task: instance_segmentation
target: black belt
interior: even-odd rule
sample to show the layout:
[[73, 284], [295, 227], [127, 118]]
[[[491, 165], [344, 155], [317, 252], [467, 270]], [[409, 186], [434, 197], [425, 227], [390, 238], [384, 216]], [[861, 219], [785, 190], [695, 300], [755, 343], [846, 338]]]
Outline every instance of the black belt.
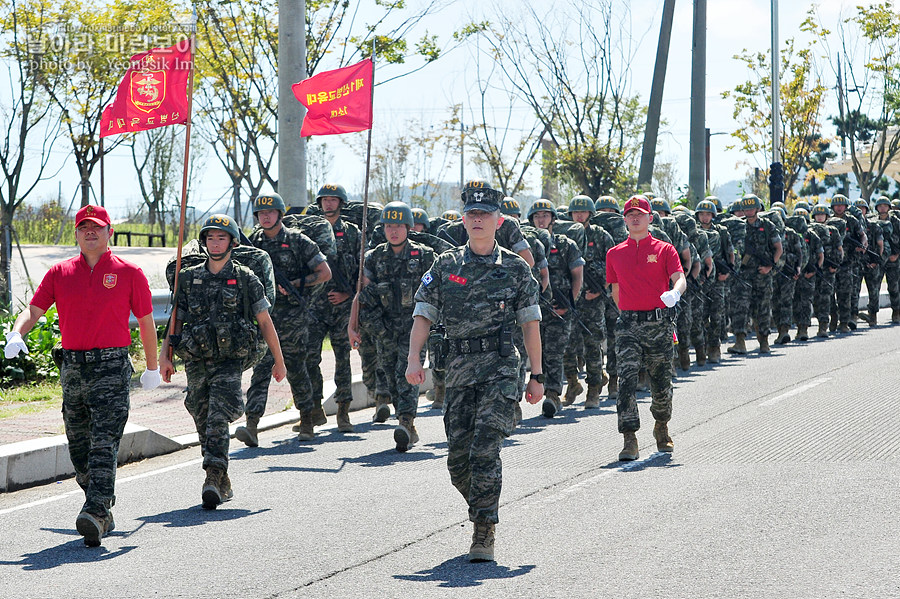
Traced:
[[63, 349], [64, 362], [78, 364], [100, 362], [127, 356], [128, 352], [128, 347], [116, 347], [112, 348], [105, 348], [86, 350], [69, 350]]
[[499, 350], [499, 336], [494, 335], [486, 337], [463, 339], [448, 339], [449, 346], [451, 350], [457, 353], [462, 354], [481, 353]]
[[648, 311], [622, 311], [621, 314], [624, 317], [628, 317], [638, 321], [657, 321], [669, 318], [674, 318], [676, 315], [674, 308], [658, 308]]

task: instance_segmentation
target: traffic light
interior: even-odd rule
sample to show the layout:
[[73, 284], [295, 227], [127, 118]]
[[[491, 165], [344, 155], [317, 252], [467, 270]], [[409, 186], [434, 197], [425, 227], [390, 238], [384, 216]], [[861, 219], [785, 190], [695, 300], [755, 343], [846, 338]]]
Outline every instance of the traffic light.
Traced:
[[770, 165], [769, 176], [770, 204], [784, 200], [784, 173], [782, 163], [778, 162], [774, 162]]

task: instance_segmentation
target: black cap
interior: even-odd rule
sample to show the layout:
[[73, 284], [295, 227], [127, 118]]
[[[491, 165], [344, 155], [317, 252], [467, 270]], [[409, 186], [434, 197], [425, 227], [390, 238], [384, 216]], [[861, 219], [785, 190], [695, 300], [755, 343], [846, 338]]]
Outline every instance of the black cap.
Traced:
[[465, 190], [464, 195], [465, 202], [463, 212], [467, 212], [471, 210], [478, 210], [486, 212], [495, 212], [500, 210], [500, 206], [503, 195], [500, 191], [495, 190], [486, 185], [481, 188], [470, 188]]

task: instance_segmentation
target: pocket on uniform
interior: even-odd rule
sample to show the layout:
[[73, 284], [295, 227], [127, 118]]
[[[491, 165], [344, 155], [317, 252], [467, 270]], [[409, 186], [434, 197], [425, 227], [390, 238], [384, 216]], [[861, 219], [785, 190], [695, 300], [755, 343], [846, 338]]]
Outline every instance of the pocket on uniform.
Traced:
[[510, 436], [515, 428], [515, 408], [519, 394], [517, 380], [509, 378], [505, 378], [489, 383], [493, 388], [490, 393], [491, 397], [483, 412], [486, 425], [498, 431], [504, 436]]

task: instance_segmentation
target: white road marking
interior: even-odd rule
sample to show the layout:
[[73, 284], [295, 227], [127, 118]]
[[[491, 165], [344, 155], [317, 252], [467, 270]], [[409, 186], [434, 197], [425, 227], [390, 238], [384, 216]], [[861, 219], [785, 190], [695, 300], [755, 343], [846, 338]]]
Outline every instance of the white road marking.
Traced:
[[591, 477], [567, 487], [536, 503], [554, 503], [559, 500], [559, 496], [565, 496], [582, 490], [596, 484], [601, 480], [611, 475], [640, 468], [664, 455], [669, 455], [671, 454], [660, 452], [653, 452], [649, 456], [642, 459], [623, 463], [623, 465], [613, 469], [603, 471]]
[[821, 377], [823, 378], [816, 379], [808, 383], [797, 388], [772, 398], [761, 403], [759, 407], [764, 407], [772, 405], [788, 398], [793, 397], [831, 380], [831, 377]]

